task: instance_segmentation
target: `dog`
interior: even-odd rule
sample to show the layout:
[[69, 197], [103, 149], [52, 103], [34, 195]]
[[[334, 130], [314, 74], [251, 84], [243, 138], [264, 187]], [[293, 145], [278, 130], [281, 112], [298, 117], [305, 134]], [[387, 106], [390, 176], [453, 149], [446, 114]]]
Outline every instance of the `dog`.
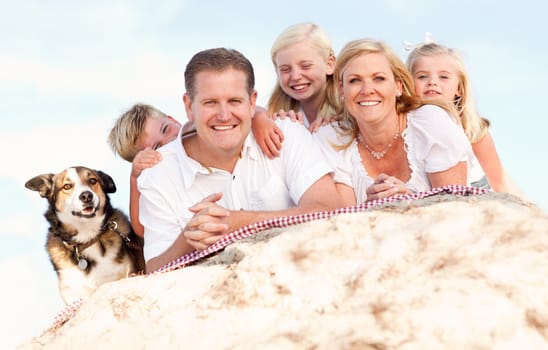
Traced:
[[58, 278], [59, 291], [65, 304], [69, 304], [79, 299], [86, 299], [102, 284], [145, 272], [145, 264], [143, 254], [143, 239], [135, 234], [126, 215], [111, 205], [108, 194], [116, 191], [115, 183], [109, 175], [101, 171], [81, 166], [68, 167], [58, 174], [49, 173], [33, 177], [24, 184], [26, 188], [39, 192], [40, 196], [47, 199], [49, 206], [44, 215], [49, 224], [46, 242], [46, 250]]

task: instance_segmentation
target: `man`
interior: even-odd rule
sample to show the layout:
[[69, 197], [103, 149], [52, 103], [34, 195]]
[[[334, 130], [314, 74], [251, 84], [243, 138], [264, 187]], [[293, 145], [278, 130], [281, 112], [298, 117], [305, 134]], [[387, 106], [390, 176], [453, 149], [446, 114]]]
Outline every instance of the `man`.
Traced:
[[145, 228], [145, 258], [147, 262], [147, 271], [153, 271], [175, 259], [196, 249], [204, 249], [235, 229], [253, 223], [272, 218], [309, 212], [330, 210], [343, 206], [332, 179], [331, 170], [307, 130], [299, 124], [284, 120], [277, 121], [285, 136], [284, 144], [279, 158], [270, 159], [263, 154], [250, 131], [257, 95], [254, 89], [254, 75], [251, 63], [240, 52], [230, 49], [218, 48], [198, 52], [189, 62], [185, 71], [185, 92], [183, 99], [189, 121], [194, 123], [197, 133], [184, 138], [179, 138], [159, 149], [163, 160], [154, 167], [144, 170], [138, 180], [138, 186], [141, 193], [140, 208], [140, 219]]

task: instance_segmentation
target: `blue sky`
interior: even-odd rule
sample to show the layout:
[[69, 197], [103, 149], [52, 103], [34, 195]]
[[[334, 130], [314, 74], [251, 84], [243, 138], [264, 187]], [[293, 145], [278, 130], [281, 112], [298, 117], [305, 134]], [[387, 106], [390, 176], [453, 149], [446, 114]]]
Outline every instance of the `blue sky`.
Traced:
[[3, 164], [0, 171], [0, 268], [3, 278], [0, 308], [4, 327], [0, 327], [0, 348], [9, 348], [47, 328], [63, 306], [57, 290], [57, 280], [44, 249], [47, 225], [43, 216], [47, 202], [23, 186], [34, 175], [59, 171], [71, 165], [84, 165], [103, 170], [114, 178], [119, 191], [111, 196], [114, 205], [127, 212], [129, 164], [113, 155], [106, 143], [108, 131], [119, 114], [136, 102], [151, 103], [180, 120], [186, 120], [182, 103], [184, 65], [196, 51], [221, 46], [239, 49], [255, 65], [260, 104], [264, 105], [275, 82], [275, 75], [270, 59], [270, 45], [283, 28], [298, 22], [311, 21], [322, 26], [330, 34], [336, 53], [349, 40], [368, 36], [385, 41], [405, 60], [403, 41], [420, 42], [428, 30], [438, 42], [460, 49], [467, 65], [480, 112], [492, 121], [492, 133], [503, 164], [527, 196], [545, 210], [548, 206], [548, 188], [546, 184], [548, 139], [545, 134], [548, 128], [545, 95], [548, 72], [548, 45], [545, 15], [547, 4], [529, 0], [511, 3], [496, 1], [473, 1], [445, 2], [432, 0], [340, 1], [321, 3], [317, 1], [193, 1], [175, 0], [149, 1], [110, 0], [106, 1], [0, 1], [0, 151]]

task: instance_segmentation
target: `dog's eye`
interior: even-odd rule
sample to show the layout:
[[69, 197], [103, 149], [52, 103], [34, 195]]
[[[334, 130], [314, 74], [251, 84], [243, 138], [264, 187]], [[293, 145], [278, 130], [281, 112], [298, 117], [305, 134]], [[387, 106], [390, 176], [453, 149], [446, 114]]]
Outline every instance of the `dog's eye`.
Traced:
[[73, 185], [72, 187], [72, 184], [68, 183], [66, 184], [64, 184], [63, 188], [64, 190], [68, 190], [72, 189]]
[[97, 179], [95, 178], [90, 178], [88, 181], [89, 184], [91, 185], [95, 185], [97, 183]]

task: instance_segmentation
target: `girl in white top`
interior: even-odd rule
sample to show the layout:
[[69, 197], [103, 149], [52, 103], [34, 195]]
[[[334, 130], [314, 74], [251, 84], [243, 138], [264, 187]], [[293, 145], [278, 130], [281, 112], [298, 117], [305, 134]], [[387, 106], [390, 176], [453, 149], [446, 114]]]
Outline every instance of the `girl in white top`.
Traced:
[[475, 156], [472, 166], [472, 181], [480, 184], [485, 182], [485, 176], [490, 187], [495, 191], [506, 192], [523, 197], [523, 193], [516, 185], [505, 170], [497, 153], [493, 139], [489, 131], [490, 122], [478, 115], [474, 103], [467, 72], [463, 61], [455, 50], [434, 42], [428, 32], [424, 43], [414, 47], [407, 59], [407, 66], [413, 77], [416, 94], [425, 100], [442, 99], [455, 104], [461, 120], [463, 128], [472, 146]]
[[[338, 99], [333, 77], [335, 55], [329, 38], [326, 32], [316, 24], [304, 22], [292, 25], [283, 30], [273, 43], [271, 50], [271, 57], [277, 76], [277, 81], [268, 102], [268, 114], [274, 119], [287, 117], [294, 121], [299, 121], [311, 132], [315, 132], [320, 126], [327, 123], [335, 116]], [[272, 158], [279, 156], [283, 137], [276, 143], [276, 128], [270, 119], [263, 116], [254, 117], [253, 131], [258, 143], [268, 156]]]
[[277, 83], [268, 102], [268, 110], [270, 115], [301, 112], [304, 116], [304, 125], [312, 132], [319, 127], [323, 119], [334, 116], [337, 102], [337, 92], [333, 77], [333, 72], [335, 61], [335, 55], [328, 35], [321, 27], [312, 23], [298, 23], [287, 28], [276, 38], [271, 49], [271, 58], [275, 68], [278, 79]]
[[394, 52], [384, 43], [368, 39], [350, 41], [341, 51], [338, 58], [334, 75], [342, 101], [339, 120], [321, 128], [314, 136], [335, 170], [335, 177], [340, 194], [346, 198], [353, 198], [356, 203], [416, 191], [424, 191], [434, 187], [455, 184], [468, 185], [468, 164], [473, 158], [471, 147], [451, 105], [434, 102], [430, 105], [424, 105], [414, 95], [413, 81], [404, 64]]

